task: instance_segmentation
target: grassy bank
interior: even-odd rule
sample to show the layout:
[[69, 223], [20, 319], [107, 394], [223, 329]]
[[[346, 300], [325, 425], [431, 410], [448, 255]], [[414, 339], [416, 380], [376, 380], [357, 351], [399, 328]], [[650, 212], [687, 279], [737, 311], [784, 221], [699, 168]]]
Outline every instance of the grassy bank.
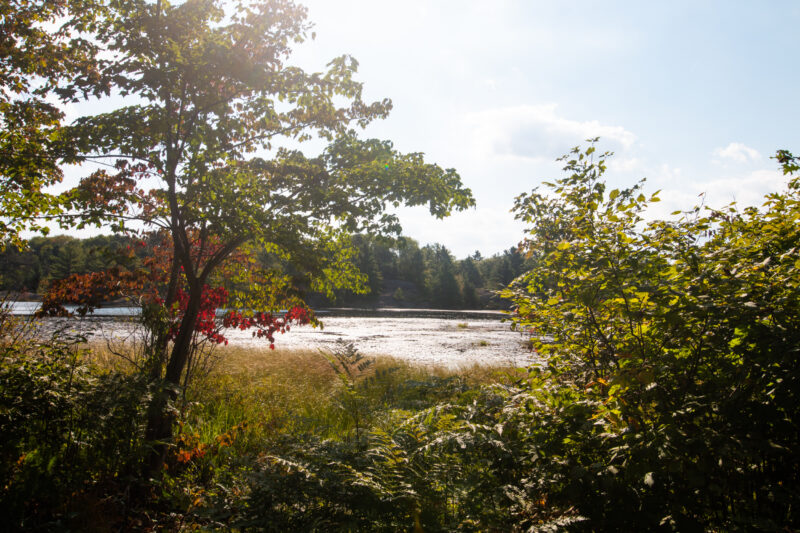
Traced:
[[[129, 486], [105, 479], [102, 491], [115, 494], [116, 506], [95, 493], [80, 500], [83, 508], [104, 509], [100, 512], [73, 511], [74, 520], [66, 523], [78, 529], [126, 524], [145, 529], [183, 530], [196, 527], [282, 530], [289, 527], [362, 529], [376, 520], [375, 528], [391, 530], [456, 514], [454, 495], [447, 479], [454, 472], [428, 471], [410, 453], [429, 445], [441, 432], [458, 428], [457, 412], [477, 404], [487, 386], [508, 386], [528, 374], [524, 369], [475, 365], [461, 368], [422, 367], [388, 356], [364, 357], [343, 344], [337, 351], [256, 349], [227, 346], [216, 349], [173, 405], [180, 413], [175, 439], [171, 446], [162, 478], [135, 501], [118, 495], [143, 482], [132, 478]], [[105, 344], [86, 345], [76, 358], [95, 376], [136, 376], [129, 354], [119, 345], [113, 354]], [[433, 493], [417, 495], [408, 483], [415, 477]], [[418, 515], [425, 506], [437, 510], [430, 516]], [[373, 469], [380, 465], [391, 467], [386, 473]], [[388, 512], [384, 521], [373, 515]], [[449, 499], [449, 508], [438, 508]]]
[[[2, 368], [4, 417], [0, 422], [8, 439], [2, 450], [6, 479], [0, 497], [14, 524], [21, 528], [109, 531], [128, 528], [148, 530], [183, 530], [195, 527], [282, 530], [288, 527], [317, 528], [316, 522], [335, 528], [363, 527], [373, 521], [373, 515], [392, 500], [405, 501], [408, 495], [371, 494], [361, 483], [372, 474], [375, 447], [417, 415], [451, 405], [468, 405], [485, 385], [510, 382], [518, 377], [516, 369], [477, 366], [457, 369], [415, 366], [389, 357], [363, 357], [347, 345], [327, 354], [316, 350], [256, 350], [229, 346], [216, 349], [171, 406], [179, 412], [175, 437], [170, 444], [165, 469], [159, 479], [145, 479], [138, 473], [148, 445], [143, 433], [150, 388], [135, 368], [135, 350], [128, 346], [86, 345], [55, 338], [45, 342], [33, 338], [3, 346]], [[402, 504], [385, 521], [386, 528], [412, 524], [418, 506]], [[387, 474], [385, 481], [392, 485], [395, 474]], [[419, 430], [415, 438], [422, 439], [426, 431]]]
[[[416, 366], [389, 356], [366, 357], [349, 368], [351, 375], [337, 362], [332, 353], [315, 350], [270, 350], [225, 346], [215, 350], [211, 367], [207, 374], [197, 376], [178, 403], [184, 412], [185, 431], [198, 435], [201, 442], [212, 443], [217, 436], [244, 423], [248, 429], [245, 433], [248, 440], [269, 439], [281, 435], [312, 434], [320, 438], [344, 441], [356, 438], [356, 424], [360, 435], [383, 412], [394, 409], [419, 410], [441, 401], [453, 399], [464, 391], [495, 383], [508, 383], [518, 373], [514, 368], [474, 365], [456, 369], [432, 366]], [[99, 355], [107, 362], [109, 357], [100, 350]], [[357, 369], [366, 361], [365, 369]]]

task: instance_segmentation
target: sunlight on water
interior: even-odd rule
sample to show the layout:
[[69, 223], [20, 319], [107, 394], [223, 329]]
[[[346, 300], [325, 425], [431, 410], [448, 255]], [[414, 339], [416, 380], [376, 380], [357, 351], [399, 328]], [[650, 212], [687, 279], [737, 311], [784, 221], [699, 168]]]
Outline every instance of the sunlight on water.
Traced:
[[[540, 362], [539, 358], [524, 347], [525, 337], [517, 332], [511, 331], [508, 323], [503, 323], [498, 319], [464, 319], [369, 317], [330, 317], [323, 318], [324, 329], [305, 326], [294, 327], [284, 335], [276, 334], [276, 349], [333, 349], [338, 340], [352, 342], [364, 355], [390, 355], [416, 364], [455, 367], [475, 364], [524, 366]], [[51, 319], [46, 320], [51, 328], [59, 324], [96, 340], [107, 338], [121, 339], [132, 335], [133, 323], [120, 320], [86, 318], [61, 320]], [[223, 330], [231, 345], [268, 348], [267, 340], [254, 338], [251, 331]]]
[[[276, 336], [276, 346], [288, 348], [329, 348], [340, 339], [354, 344], [364, 354], [378, 354], [389, 355], [421, 364], [432, 364], [450, 366], [470, 365], [475, 363], [497, 365], [526, 365], [539, 360], [523, 346], [525, 339], [521, 334], [511, 331], [509, 324], [494, 320], [467, 320], [420, 318], [352, 317], [331, 317], [324, 320], [324, 329], [314, 329], [308, 326], [295, 328], [283, 335]], [[236, 345], [254, 345], [263, 344], [264, 340], [254, 339], [249, 331], [228, 331], [224, 334]]]

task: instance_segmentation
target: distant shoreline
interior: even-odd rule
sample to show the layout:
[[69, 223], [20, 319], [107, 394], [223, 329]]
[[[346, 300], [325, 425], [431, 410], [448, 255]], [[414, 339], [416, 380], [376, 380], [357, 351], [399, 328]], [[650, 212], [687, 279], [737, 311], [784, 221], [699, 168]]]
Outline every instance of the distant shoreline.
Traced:
[[[508, 316], [507, 312], [496, 310], [471, 310], [449, 309], [407, 308], [320, 308], [313, 311], [321, 317], [366, 317], [456, 319], [501, 319]], [[133, 317], [138, 315], [138, 306], [121, 303], [112, 303], [105, 307], [100, 307], [86, 317], [91, 318], [108, 319]], [[40, 306], [41, 301], [15, 301], [10, 303], [11, 314], [17, 316], [32, 316]], [[73, 310], [76, 306], [64, 306], [69, 310]], [[217, 310], [219, 314], [225, 310]]]

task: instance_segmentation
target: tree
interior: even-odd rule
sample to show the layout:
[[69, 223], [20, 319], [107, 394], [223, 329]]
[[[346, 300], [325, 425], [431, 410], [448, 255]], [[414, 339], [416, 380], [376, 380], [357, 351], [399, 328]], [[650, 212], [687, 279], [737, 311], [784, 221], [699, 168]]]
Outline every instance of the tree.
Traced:
[[49, 275], [52, 279], [61, 279], [77, 273], [84, 273], [86, 260], [86, 255], [81, 241], [74, 239], [66, 240], [58, 246], [52, 259]]
[[[153, 401], [148, 436], [161, 443], [171, 435], [172, 420], [166, 407], [185, 370], [206, 287], [233, 254], [265, 249], [287, 263], [316, 290], [331, 294], [334, 288], [356, 287], [364, 281], [353, 264], [348, 235], [356, 230], [375, 233], [400, 231], [397, 218], [385, 212], [387, 206], [428, 204], [431, 214], [441, 218], [475, 203], [455, 171], [426, 163], [421, 153], [400, 154], [386, 141], [359, 139], [351, 128], [388, 115], [391, 101], [364, 103], [361, 84], [353, 79], [358, 63], [347, 55], [331, 60], [325, 73], [309, 73], [286, 64], [293, 43], [304, 41], [309, 30], [304, 9], [287, 0], [242, 2], [227, 12], [221, 0], [191, 0], [178, 4], [130, 0], [111, 3], [97, 27], [96, 41], [105, 54], [98, 73], [102, 81], [113, 85], [121, 95], [135, 98], [134, 103], [110, 112], [78, 119], [65, 133], [64, 140], [80, 145], [82, 161], [103, 163], [105, 167], [91, 173], [67, 196], [79, 225], [109, 223], [124, 231], [132, 219], [164, 231], [172, 253], [162, 297], [164, 309], [171, 309], [185, 293], [185, 309], [169, 350], [166, 337], [156, 351], [164, 357], [156, 366], [165, 388]], [[295, 290], [278, 293], [270, 280], [285, 279], [282, 273], [268, 270], [261, 276], [265, 281], [229, 295], [228, 307], [269, 310], [303, 303]], [[316, 136], [330, 141], [321, 156], [309, 157], [291, 146]], [[157, 468], [165, 451], [162, 445], [151, 466]]]
[[369, 292], [367, 297], [372, 300], [377, 300], [380, 295], [383, 279], [379, 264], [376, 257], [375, 250], [376, 246], [372, 239], [359, 235], [354, 237], [354, 243], [358, 250], [356, 265], [361, 273], [367, 277], [366, 286]]
[[406, 280], [416, 284], [418, 287], [423, 288], [424, 280], [425, 263], [418, 242], [413, 239], [405, 237], [400, 237], [397, 242], [398, 264], [398, 275], [400, 279]]
[[462, 303], [462, 294], [455, 275], [456, 271], [452, 256], [447, 248], [438, 244], [424, 246], [423, 251], [426, 261], [426, 291], [435, 306], [446, 308], [458, 308]]
[[96, 68], [94, 43], [83, 37], [82, 32], [91, 31], [95, 17], [101, 16], [102, 8], [95, 0], [13, 0], [0, 3], [0, 214], [0, 250], [9, 244], [22, 247], [20, 232], [24, 229], [47, 231], [37, 217], [58, 213], [58, 198], [45, 192], [46, 187], [62, 180], [61, 163], [74, 162], [75, 147], [58, 137], [64, 115], [58, 103], [73, 102], [91, 95], [107, 93], [108, 85], [100, 81]]
[[482, 286], [483, 280], [475, 264], [476, 260], [469, 256], [468, 257], [460, 261], [458, 265], [459, 271], [465, 282], [471, 284], [473, 287]]
[[15, 247], [7, 247], [4, 251], [0, 252], [0, 289], [7, 291], [19, 292], [22, 291], [35, 291], [39, 282], [39, 263], [37, 255], [28, 250], [20, 250]]

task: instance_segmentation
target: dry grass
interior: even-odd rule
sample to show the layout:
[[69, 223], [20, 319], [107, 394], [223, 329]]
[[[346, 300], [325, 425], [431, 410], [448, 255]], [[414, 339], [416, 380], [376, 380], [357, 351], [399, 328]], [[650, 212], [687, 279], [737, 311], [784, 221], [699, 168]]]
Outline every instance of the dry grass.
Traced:
[[117, 353], [113, 353], [111, 349], [104, 342], [96, 341], [91, 341], [82, 347], [87, 350], [88, 357], [91, 362], [105, 369], [123, 370], [129, 370], [134, 367], [126, 358], [131, 352], [127, 350], [124, 358]]
[[218, 358], [214, 368], [214, 373], [238, 376], [251, 376], [280, 375], [288, 377], [297, 377], [301, 376], [305, 379], [330, 379], [334, 377], [334, 373], [324, 356], [318, 350], [300, 350], [276, 349], [229, 346], [223, 346], [215, 350], [215, 354]]
[[[268, 378], [272, 380], [286, 380], [296, 383], [303, 382], [323, 386], [336, 380], [336, 375], [322, 351], [315, 349], [270, 349], [266, 347], [248, 347], [227, 345], [215, 347], [211, 355], [212, 361], [208, 378], [232, 377], [243, 385]], [[507, 382], [521, 377], [520, 370], [510, 367], [494, 366], [475, 363], [456, 366], [416, 365], [401, 358], [386, 355], [366, 356], [375, 361], [365, 374], [364, 378], [380, 370], [395, 369], [403, 376], [410, 379], [421, 379], [434, 376], [440, 378], [459, 377], [476, 386], [498, 382]], [[101, 340], [86, 344], [91, 361], [104, 368], [126, 371], [134, 370], [131, 348], [121, 344], [110, 346]]]
[[[219, 357], [211, 376], [230, 376], [242, 382], [255, 382], [266, 379], [273, 381], [285, 380], [299, 386], [305, 385], [327, 389], [338, 386], [338, 378], [323, 354], [319, 350], [257, 349], [227, 346], [220, 349], [217, 354]], [[416, 365], [400, 358], [386, 355], [366, 356], [375, 362], [358, 378], [368, 378], [376, 373], [381, 373], [391, 369], [397, 381], [408, 380], [425, 380], [433, 377], [441, 379], [458, 378], [473, 387], [495, 383], [508, 383], [522, 377], [526, 372], [510, 367], [487, 366], [476, 363], [456, 367], [425, 365]]]
[[[323, 352], [317, 349], [271, 349], [259, 346], [241, 346], [229, 345], [214, 347], [212, 354], [213, 363], [213, 373], [250, 376], [270, 374], [296, 376], [300, 373], [306, 376], [333, 377], [334, 374], [327, 361]], [[491, 381], [499, 373], [511, 368], [476, 363], [454, 366], [422, 364], [415, 364], [399, 357], [384, 355], [369, 355], [368, 358], [376, 360], [374, 368], [398, 367], [414, 373], [444, 377], [450, 376], [473, 377], [481, 382]], [[130, 344], [118, 342], [110, 345], [104, 340], [93, 340], [85, 345], [92, 361], [102, 367], [118, 369], [132, 368], [133, 350]]]
[[[343, 384], [322, 352], [315, 349], [300, 350], [259, 348], [236, 346], [217, 346], [213, 352], [213, 364], [208, 372], [196, 375], [177, 406], [181, 412], [182, 430], [197, 435], [201, 442], [213, 443], [217, 436], [245, 421], [249, 428], [242, 438], [241, 446], [246, 446], [282, 435], [316, 435], [322, 438], [347, 439], [353, 435], [353, 421], [347, 409], [342, 407]], [[369, 356], [375, 362], [362, 374], [356, 377], [369, 417], [395, 408], [416, 410], [434, 402], [455, 398], [463, 391], [494, 383], [510, 383], [522, 377], [520, 370], [485, 366], [477, 364], [455, 368], [414, 365], [402, 359], [388, 356]], [[112, 352], [104, 341], [88, 345], [91, 361], [104, 368], [130, 371], [135, 367], [126, 360], [125, 346], [115, 346]]]
[[[323, 354], [318, 350], [251, 348], [227, 346], [218, 349], [219, 360], [215, 367], [215, 373], [236, 375], [243, 374], [252, 376], [267, 374], [295, 377], [299, 375], [310, 377], [334, 377], [334, 373]], [[377, 369], [398, 368], [405, 374], [445, 377], [456, 376], [473, 379], [478, 382], [485, 383], [493, 381], [500, 373], [511, 369], [501, 367], [482, 365], [477, 363], [455, 367], [427, 365], [415, 365], [401, 358], [385, 355], [366, 356], [376, 361], [371, 370]]]

